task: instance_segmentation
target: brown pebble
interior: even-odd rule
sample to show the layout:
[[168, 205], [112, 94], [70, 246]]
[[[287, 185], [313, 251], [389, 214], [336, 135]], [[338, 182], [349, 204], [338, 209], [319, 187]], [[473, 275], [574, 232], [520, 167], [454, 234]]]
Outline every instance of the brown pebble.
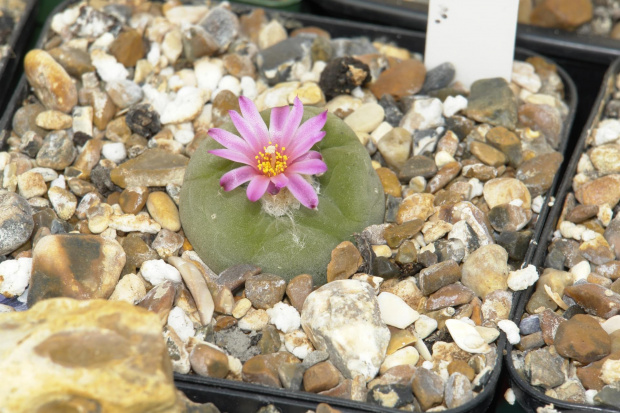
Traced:
[[286, 294], [290, 301], [292, 306], [296, 308], [300, 313], [302, 312], [303, 304], [307, 296], [312, 292], [313, 284], [313, 280], [311, 275], [307, 274], [302, 274], [293, 278], [288, 284], [286, 290]]
[[147, 199], [149, 194], [149, 189], [145, 186], [132, 186], [126, 188], [120, 193], [119, 200], [119, 204], [124, 212], [128, 214], [136, 214], [141, 211], [146, 204]]
[[564, 357], [574, 359], [584, 364], [590, 363], [598, 360], [610, 354], [611, 348], [611, 339], [595, 318], [589, 315], [577, 314], [559, 326], [555, 334], [554, 344], [558, 354]]
[[314, 365], [304, 372], [303, 383], [305, 391], [316, 393], [331, 389], [339, 384], [340, 373], [328, 360]]
[[189, 360], [192, 368], [195, 373], [201, 376], [220, 378], [225, 378], [229, 371], [228, 357], [225, 353], [214, 348], [206, 344], [196, 344], [193, 348], [189, 356]]
[[331, 259], [327, 267], [327, 282], [333, 282], [331, 281], [346, 279], [352, 276], [363, 263], [363, 259], [359, 251], [351, 241], [344, 241], [333, 249], [331, 255]]
[[449, 375], [452, 375], [453, 373], [458, 372], [464, 375], [471, 381], [475, 378], [475, 372], [473, 368], [466, 363], [465, 361], [461, 360], [453, 360], [448, 366], [447, 368]]
[[395, 197], [401, 197], [402, 194], [401, 189], [401, 185], [399, 180], [396, 174], [390, 169], [383, 167], [376, 169], [376, 172], [380, 179], [384, 190], [385, 194], [394, 196]]

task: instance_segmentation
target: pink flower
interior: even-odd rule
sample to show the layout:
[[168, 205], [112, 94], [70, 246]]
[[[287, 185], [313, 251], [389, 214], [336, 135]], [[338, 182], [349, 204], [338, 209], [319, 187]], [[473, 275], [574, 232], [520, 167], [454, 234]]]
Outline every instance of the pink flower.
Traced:
[[247, 192], [248, 199], [253, 202], [261, 198], [265, 193], [276, 194], [285, 186], [306, 207], [313, 209], [318, 206], [318, 197], [313, 187], [302, 176], [322, 173], [326, 171], [327, 167], [319, 153], [310, 149], [325, 136], [326, 132], [321, 130], [325, 124], [327, 117], [327, 110], [300, 125], [304, 108], [300, 100], [296, 97], [292, 110], [288, 106], [272, 108], [269, 130], [251, 99], [242, 96], [238, 99], [242, 115], [233, 110], [229, 112], [231, 119], [241, 136], [236, 135], [219, 128], [211, 128], [208, 133], [212, 138], [226, 148], [212, 150], [208, 153], [245, 165], [227, 172], [219, 181], [225, 191], [229, 191], [249, 181]]

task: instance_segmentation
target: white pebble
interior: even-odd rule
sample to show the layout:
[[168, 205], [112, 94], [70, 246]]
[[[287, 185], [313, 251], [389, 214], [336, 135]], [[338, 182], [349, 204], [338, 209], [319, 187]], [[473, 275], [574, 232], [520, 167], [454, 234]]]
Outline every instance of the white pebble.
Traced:
[[616, 383], [620, 383], [620, 360], [616, 360], [608, 359], [602, 365], [600, 377], [603, 382], [609, 385]]
[[470, 195], [471, 199], [482, 195], [483, 193], [484, 184], [477, 178], [472, 178], [468, 181], [469, 183], [471, 188]]
[[36, 167], [29, 170], [31, 172], [35, 172], [40, 174], [43, 178], [45, 182], [50, 182], [57, 178], [58, 178], [58, 173], [54, 170], [50, 168], [38, 167]]
[[464, 96], [458, 95], [456, 96], [448, 96], [445, 100], [443, 104], [443, 115], [446, 117], [451, 117], [462, 110], [467, 109], [468, 100]]
[[215, 90], [220, 80], [224, 74], [224, 69], [223, 62], [219, 59], [212, 59], [205, 57], [195, 62], [194, 65], [195, 72], [199, 88], [211, 92]]
[[161, 48], [158, 42], [150, 42], [150, 48], [146, 58], [147, 58], [148, 62], [155, 68], [158, 64], [160, 60], [161, 54]]
[[582, 235], [587, 229], [584, 225], [577, 225], [571, 222], [567, 221], [563, 221], [560, 225], [559, 229], [562, 237], [567, 238], [571, 238], [581, 242]]
[[171, 128], [175, 141], [185, 145], [189, 144], [194, 138], [195, 135], [192, 124], [193, 123], [187, 122], [179, 124], [173, 125], [168, 126]]
[[535, 266], [530, 264], [525, 268], [518, 270], [510, 272], [507, 278], [507, 283], [508, 287], [514, 291], [518, 291], [527, 289], [528, 287], [532, 285], [538, 280], [539, 276], [538, 270]]
[[278, 301], [273, 307], [266, 310], [270, 320], [270, 323], [274, 325], [279, 330], [285, 333], [291, 332], [300, 328], [301, 322], [301, 318], [299, 313], [293, 306]]
[[168, 103], [165, 108], [161, 117], [161, 124], [181, 123], [191, 121], [200, 114], [205, 103], [205, 101], [201, 92], [198, 88], [187, 86], [179, 90], [173, 100]]
[[519, 207], [523, 206], [523, 200], [518, 198], [510, 201], [509, 204], [510, 205], [514, 206]]
[[160, 259], [161, 260], [149, 260], [144, 262], [141, 267], [140, 272], [144, 279], [155, 286], [160, 284], [168, 280], [177, 283], [183, 282], [181, 276], [178, 270], [173, 266]]
[[509, 320], [500, 320], [497, 325], [500, 329], [506, 333], [507, 339], [510, 343], [514, 345], [520, 342], [519, 328], [513, 321]]
[[454, 157], [447, 152], [442, 150], [438, 151], [435, 155], [435, 162], [437, 166], [437, 168], [441, 168], [443, 166], [447, 164], [455, 161]]
[[458, 347], [467, 352], [472, 353], [484, 354], [490, 350], [489, 346], [482, 337], [475, 327], [459, 319], [447, 319], [445, 324], [451, 336]]
[[504, 394], [504, 398], [508, 404], [509, 403], [510, 405], [514, 405], [516, 398], [513, 390], [511, 389], [513, 388], [508, 388]]
[[601, 326], [607, 333], [611, 335], [614, 332], [620, 330], [620, 315], [615, 315], [607, 320], [601, 324]]
[[388, 292], [382, 292], [377, 298], [382, 319], [386, 324], [403, 329], [405, 328], [414, 322], [419, 318], [419, 313], [410, 307], [406, 302], [396, 295]]
[[237, 96], [239, 96], [241, 92], [241, 85], [239, 79], [231, 75], [227, 75], [222, 77], [218, 84], [217, 88], [219, 91], [226, 90], [230, 91]]
[[408, 346], [398, 350], [391, 354], [386, 356], [383, 362], [380, 367], [380, 374], [382, 374], [386, 371], [393, 367], [404, 365], [413, 365], [417, 364], [420, 356], [417, 350], [414, 347]]
[[371, 139], [376, 146], [380, 140], [389, 132], [393, 129], [393, 126], [389, 124], [390, 123], [384, 121], [377, 127], [375, 129], [370, 135]]
[[533, 199], [531, 203], [531, 208], [533, 212], [539, 214], [541, 211], [542, 207], [544, 203], [544, 198], [540, 195], [539, 195]]
[[597, 146], [612, 142], [618, 140], [620, 137], [620, 120], [616, 119], [605, 119], [599, 123], [595, 132], [594, 137], [594, 145]]
[[124, 143], [120, 142], [111, 142], [103, 145], [102, 150], [102, 154], [105, 158], [110, 160], [118, 164], [124, 160], [127, 156], [127, 154]]
[[315, 349], [307, 336], [303, 330], [299, 329], [286, 334], [285, 333], [284, 340], [285, 348], [291, 353], [298, 358], [303, 360]]
[[588, 276], [591, 272], [591, 267], [588, 261], [584, 260], [573, 266], [569, 271], [573, 276], [573, 282], [580, 280], [586, 280]]
[[109, 82], [115, 80], [122, 80], [128, 77], [129, 73], [123, 65], [117, 61], [115, 57], [100, 50], [94, 50], [91, 54], [91, 60], [102, 80]]
[[594, 389], [589, 389], [591, 390], [586, 390], [585, 395], [585, 399], [586, 403], [590, 405], [594, 405], [597, 404], [594, 399], [594, 398], [598, 393], [598, 391]]
[[256, 82], [251, 77], [247, 76], [243, 76], [240, 83], [241, 89], [241, 94], [253, 100], [257, 97], [258, 94]]
[[438, 324], [437, 320], [434, 319], [425, 315], [421, 315], [415, 322], [415, 330], [418, 338], [423, 339], [427, 337], [437, 329]]
[[0, 263], [0, 294], [10, 298], [21, 295], [26, 289], [30, 281], [32, 266], [32, 258], [21, 257], [16, 260], [7, 260]]
[[65, 175], [60, 174], [56, 179], [52, 180], [50, 184], [50, 188], [53, 187], [59, 187], [65, 189], [66, 189], [66, 180], [64, 176]]
[[392, 252], [391, 248], [387, 245], [373, 245], [372, 247], [373, 251], [377, 257], [382, 257], [389, 258], [392, 256]]
[[195, 330], [192, 322], [183, 309], [177, 306], [176, 305], [169, 313], [167, 322], [170, 327], [176, 332], [179, 337], [184, 343], [188, 342], [189, 338], [194, 336]]
[[598, 219], [600, 220], [604, 227], [607, 227], [610, 223], [613, 217], [613, 211], [608, 204], [604, 204], [600, 206], [599, 205], [599, 210], [597, 216]]
[[587, 229], [582, 233], [581, 238], [585, 242], [593, 240], [598, 236], [601, 235], [591, 229]]
[[269, 317], [266, 311], [261, 309], [256, 310], [254, 309], [250, 309], [247, 314], [238, 321], [238, 326], [241, 330], [248, 331], [260, 331], [267, 325], [269, 321]]
[[422, 364], [422, 368], [424, 368], [428, 370], [432, 370], [434, 366], [434, 363], [430, 361], [424, 361]]

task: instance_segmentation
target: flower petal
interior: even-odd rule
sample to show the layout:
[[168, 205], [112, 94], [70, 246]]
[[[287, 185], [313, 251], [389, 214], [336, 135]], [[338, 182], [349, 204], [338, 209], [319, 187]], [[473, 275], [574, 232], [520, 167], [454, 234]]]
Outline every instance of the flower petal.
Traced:
[[313, 187], [303, 178], [297, 174], [292, 174], [288, 176], [289, 180], [287, 187], [290, 191], [300, 202], [300, 203], [308, 208], [313, 209], [318, 206], [318, 197]]
[[247, 196], [250, 201], [254, 202], [261, 198], [264, 194], [268, 187], [270, 182], [270, 179], [263, 175], [258, 175], [251, 179], [246, 192]]
[[300, 125], [304, 110], [303, 104], [298, 97], [295, 97], [293, 108], [291, 109], [286, 121], [282, 130], [282, 136], [279, 142], [281, 146], [285, 147], [289, 146], [293, 139], [296, 132]]
[[243, 116], [246, 121], [252, 126], [257, 137], [263, 142], [269, 142], [269, 133], [266, 125], [264, 121], [260, 115], [255, 105], [252, 100], [242, 95], [239, 99], [239, 105]]
[[253, 154], [247, 142], [236, 135], [227, 131], [223, 129], [217, 128], [212, 128], [207, 132], [214, 140], [222, 145], [227, 148], [233, 150], [246, 153], [247, 156], [252, 156]]
[[280, 189], [276, 187], [276, 185], [272, 182], [270, 182], [268, 186], [267, 191], [269, 194], [274, 195], [278, 194], [280, 191]]
[[326, 133], [325, 131], [321, 131], [313, 135], [301, 138], [297, 141], [291, 149], [287, 148], [287, 154], [289, 163], [293, 162], [306, 153], [312, 148], [312, 146], [322, 140]]
[[289, 106], [283, 106], [281, 107], [276, 107], [272, 108], [270, 118], [269, 132], [271, 140], [274, 144], [276, 143], [280, 143], [282, 138], [282, 132], [289, 114]]
[[327, 171], [327, 166], [323, 160], [317, 159], [307, 159], [309, 160], [299, 161], [294, 163], [288, 167], [286, 171], [292, 173], [312, 175], [318, 174]]
[[234, 110], [230, 110], [229, 113], [231, 120], [243, 139], [247, 142], [252, 151], [257, 153], [258, 151], [262, 149], [265, 144], [261, 138], [254, 130], [251, 124], [238, 113]]
[[220, 180], [220, 184], [225, 191], [229, 191], [248, 181], [258, 174], [260, 173], [250, 166], [244, 166], [232, 170], [223, 175]]
[[236, 162], [243, 163], [249, 165], [255, 165], [255, 160], [250, 158], [245, 154], [241, 152], [236, 151], [229, 149], [215, 149], [207, 152], [216, 156]]
[[288, 177], [281, 173], [275, 176], [270, 178], [271, 182], [275, 185], [278, 190], [286, 186], [287, 185], [289, 180]]
[[304, 154], [300, 156], [295, 159], [295, 162], [299, 162], [304, 161], [310, 159], [323, 159], [322, 155], [319, 152], [315, 151], [309, 151]]

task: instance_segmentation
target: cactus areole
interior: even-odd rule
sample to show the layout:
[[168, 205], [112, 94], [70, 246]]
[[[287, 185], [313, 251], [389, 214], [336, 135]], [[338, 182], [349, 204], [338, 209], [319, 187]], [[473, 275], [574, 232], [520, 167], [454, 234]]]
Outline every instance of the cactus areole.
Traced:
[[260, 114], [249, 99], [243, 97], [239, 100], [241, 113], [230, 111], [231, 121], [221, 128], [209, 129], [209, 136], [194, 153], [187, 168], [180, 198], [180, 212], [185, 234], [200, 257], [214, 272], [220, 272], [232, 265], [246, 263], [257, 265], [263, 270], [290, 279], [302, 273], [312, 274], [315, 284], [325, 284], [327, 265], [334, 247], [369, 225], [384, 222], [384, 193], [379, 179], [372, 167], [368, 154], [353, 131], [340, 118], [314, 108], [305, 108], [297, 98], [292, 108], [286, 107], [273, 108]]

